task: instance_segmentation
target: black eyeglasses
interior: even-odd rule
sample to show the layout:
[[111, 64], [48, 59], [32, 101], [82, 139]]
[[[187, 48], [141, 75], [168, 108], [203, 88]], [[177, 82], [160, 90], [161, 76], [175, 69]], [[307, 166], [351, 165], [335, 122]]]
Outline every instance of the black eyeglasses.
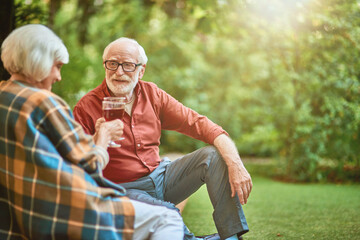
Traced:
[[114, 71], [116, 71], [121, 64], [121, 66], [124, 72], [133, 72], [137, 69], [135, 68], [142, 65], [142, 63], [138, 63], [138, 64], [130, 62], [127, 62], [119, 63], [115, 61], [111, 60], [106, 60], [104, 62], [106, 69]]

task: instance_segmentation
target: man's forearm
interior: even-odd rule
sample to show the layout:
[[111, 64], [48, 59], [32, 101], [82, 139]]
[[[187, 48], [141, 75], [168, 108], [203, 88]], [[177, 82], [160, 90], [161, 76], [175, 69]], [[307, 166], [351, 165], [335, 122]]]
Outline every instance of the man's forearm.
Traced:
[[221, 134], [214, 140], [214, 144], [217, 149], [228, 167], [229, 177], [229, 181], [231, 188], [231, 195], [233, 198], [237, 192], [238, 196], [241, 204], [246, 204], [250, 193], [252, 188], [252, 182], [250, 174], [247, 171], [245, 167], [242, 162], [236, 147], [233, 141], [225, 134]]
[[220, 154], [223, 158], [228, 167], [232, 167], [231, 166], [240, 164], [243, 168], [244, 167], [237, 149], [236, 146], [232, 140], [226, 134], [222, 134], [217, 137], [216, 137], [214, 141], [214, 145], [218, 150]]

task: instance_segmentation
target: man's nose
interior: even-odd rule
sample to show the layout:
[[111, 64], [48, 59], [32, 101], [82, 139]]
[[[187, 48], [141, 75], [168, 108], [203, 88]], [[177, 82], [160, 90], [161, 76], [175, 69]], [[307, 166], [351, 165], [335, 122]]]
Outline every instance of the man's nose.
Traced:
[[124, 73], [122, 66], [123, 65], [119, 65], [116, 71], [116, 74], [119, 75], [123, 75]]

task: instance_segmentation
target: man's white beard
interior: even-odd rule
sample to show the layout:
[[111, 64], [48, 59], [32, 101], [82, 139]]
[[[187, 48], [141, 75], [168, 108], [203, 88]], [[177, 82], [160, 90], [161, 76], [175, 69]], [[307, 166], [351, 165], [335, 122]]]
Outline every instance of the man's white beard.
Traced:
[[[135, 76], [135, 81], [130, 77], [126, 75], [121, 76], [120, 78], [115, 75], [114, 75], [110, 78], [111, 79], [106, 81], [109, 88], [112, 93], [116, 96], [124, 96], [130, 94], [133, 90], [138, 82], [138, 78], [139, 74], [138, 72]], [[112, 81], [114, 79], [124, 80], [128, 81], [127, 84], [124, 84], [114, 85]]]

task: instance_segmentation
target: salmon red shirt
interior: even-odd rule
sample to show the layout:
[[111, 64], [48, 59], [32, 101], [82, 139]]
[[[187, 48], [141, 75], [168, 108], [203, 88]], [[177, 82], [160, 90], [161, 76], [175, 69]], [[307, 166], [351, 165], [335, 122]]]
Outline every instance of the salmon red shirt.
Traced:
[[[108, 152], [110, 156], [110, 160], [103, 173], [106, 178], [116, 183], [130, 182], [147, 175], [153, 171], [160, 163], [159, 149], [161, 134], [161, 130], [173, 130], [202, 141], [209, 144], [213, 144], [215, 138], [222, 133], [228, 134], [221, 127], [214, 123], [206, 117], [186, 107], [153, 83], [140, 80], [135, 89], [136, 98], [132, 108], [132, 116], [125, 113], [123, 120], [124, 124], [124, 133], [120, 148], [108, 148]], [[102, 99], [106, 96], [111, 96], [105, 81], [100, 85], [82, 97], [75, 107], [73, 112], [75, 118], [82, 126], [86, 133], [93, 135], [95, 132], [95, 126], [96, 120], [102, 116]]]

